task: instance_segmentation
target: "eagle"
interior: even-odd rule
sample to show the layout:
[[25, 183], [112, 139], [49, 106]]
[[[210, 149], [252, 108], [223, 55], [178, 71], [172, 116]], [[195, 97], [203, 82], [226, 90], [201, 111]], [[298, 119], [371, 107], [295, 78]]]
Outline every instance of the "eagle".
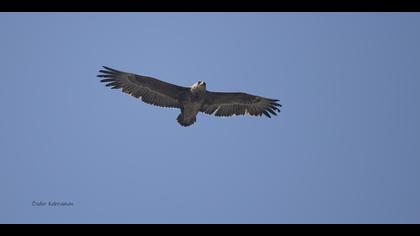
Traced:
[[123, 92], [141, 100], [146, 103], [167, 108], [179, 108], [181, 112], [177, 118], [178, 123], [185, 127], [189, 126], [195, 123], [198, 112], [202, 112], [211, 115], [226, 117], [236, 115], [241, 115], [262, 116], [262, 114], [269, 118], [273, 115], [277, 115], [276, 112], [280, 112], [281, 105], [277, 99], [272, 99], [240, 92], [214, 92], [206, 90], [206, 83], [202, 81], [198, 81], [190, 87], [184, 87], [165, 82], [152, 77], [125, 72], [103, 66], [98, 77], [105, 78], [99, 81], [107, 84], [105, 85], [114, 89], [122, 89]]

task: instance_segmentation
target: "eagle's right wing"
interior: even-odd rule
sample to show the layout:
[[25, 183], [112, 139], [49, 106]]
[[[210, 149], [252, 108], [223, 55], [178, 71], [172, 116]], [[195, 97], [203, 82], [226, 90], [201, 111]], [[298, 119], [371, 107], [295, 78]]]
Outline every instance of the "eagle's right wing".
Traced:
[[201, 111], [208, 114], [213, 114], [216, 116], [249, 115], [256, 116], [260, 116], [263, 114], [271, 119], [270, 113], [276, 116], [276, 112], [280, 112], [281, 104], [277, 103], [280, 100], [266, 98], [245, 93], [217, 92], [212, 92], [208, 91], [206, 94], [206, 98], [202, 107]]
[[105, 70], [100, 70], [101, 74], [97, 76], [104, 78], [100, 81], [107, 83], [106, 86], [112, 86], [111, 89], [117, 89], [122, 88], [122, 91], [132, 96], [140, 99], [144, 102], [150, 104], [163, 107], [168, 107], [181, 108], [178, 99], [181, 94], [188, 90], [188, 88], [179, 86], [162, 81], [151, 77], [128, 73], [109, 68], [104, 66]]

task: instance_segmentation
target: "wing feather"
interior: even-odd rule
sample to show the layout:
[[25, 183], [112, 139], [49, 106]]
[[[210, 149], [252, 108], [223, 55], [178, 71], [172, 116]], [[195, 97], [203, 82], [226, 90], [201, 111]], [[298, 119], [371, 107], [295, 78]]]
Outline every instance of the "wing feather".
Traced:
[[271, 119], [271, 115], [278, 115], [275, 113], [280, 111], [281, 104], [277, 103], [280, 100], [266, 98], [245, 93], [236, 93], [216, 92], [212, 92], [208, 91], [206, 94], [206, 98], [202, 107], [201, 111], [208, 114], [213, 114], [216, 116], [221, 116], [244, 115], [246, 114], [254, 116], [260, 116], [263, 114]]
[[188, 88], [172, 84], [156, 79], [156, 78], [129, 73], [117, 70], [104, 66], [102, 67], [106, 70], [99, 70], [100, 74], [97, 77], [105, 78], [100, 81], [106, 83], [106, 87], [111, 87], [111, 89], [122, 89], [123, 92], [140, 99], [144, 102], [150, 104], [163, 107], [169, 107], [180, 108], [179, 99], [181, 94], [188, 90]]

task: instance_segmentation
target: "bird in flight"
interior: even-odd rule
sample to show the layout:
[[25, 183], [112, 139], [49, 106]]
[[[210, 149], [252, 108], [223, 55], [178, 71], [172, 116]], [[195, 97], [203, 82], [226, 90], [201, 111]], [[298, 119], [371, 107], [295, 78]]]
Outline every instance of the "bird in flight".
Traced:
[[177, 118], [178, 123], [184, 127], [189, 126], [195, 123], [198, 112], [203, 112], [207, 114], [218, 116], [249, 115], [254, 116], [260, 116], [263, 114], [269, 118], [273, 115], [278, 115], [275, 113], [280, 111], [281, 104], [278, 103], [279, 100], [262, 97], [240, 92], [214, 92], [206, 90], [206, 83], [202, 81], [198, 81], [190, 87], [184, 87], [165, 82], [152, 77], [128, 73], [103, 66], [104, 70], [99, 70], [100, 74], [97, 76], [105, 79], [100, 80], [113, 89], [122, 89], [123, 92], [140, 99], [146, 103], [162, 107], [174, 108], [178, 108], [182, 111]]

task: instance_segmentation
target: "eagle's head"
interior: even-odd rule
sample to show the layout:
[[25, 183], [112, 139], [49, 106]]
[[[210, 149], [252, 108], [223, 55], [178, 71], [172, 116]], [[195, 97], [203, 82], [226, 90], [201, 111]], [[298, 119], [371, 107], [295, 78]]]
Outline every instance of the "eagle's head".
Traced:
[[206, 87], [206, 83], [202, 81], [199, 81], [194, 84], [197, 88], [198, 87], [205, 89]]
[[199, 81], [195, 83], [191, 86], [191, 91], [195, 94], [204, 92], [205, 90], [206, 92], [206, 83], [202, 81]]

